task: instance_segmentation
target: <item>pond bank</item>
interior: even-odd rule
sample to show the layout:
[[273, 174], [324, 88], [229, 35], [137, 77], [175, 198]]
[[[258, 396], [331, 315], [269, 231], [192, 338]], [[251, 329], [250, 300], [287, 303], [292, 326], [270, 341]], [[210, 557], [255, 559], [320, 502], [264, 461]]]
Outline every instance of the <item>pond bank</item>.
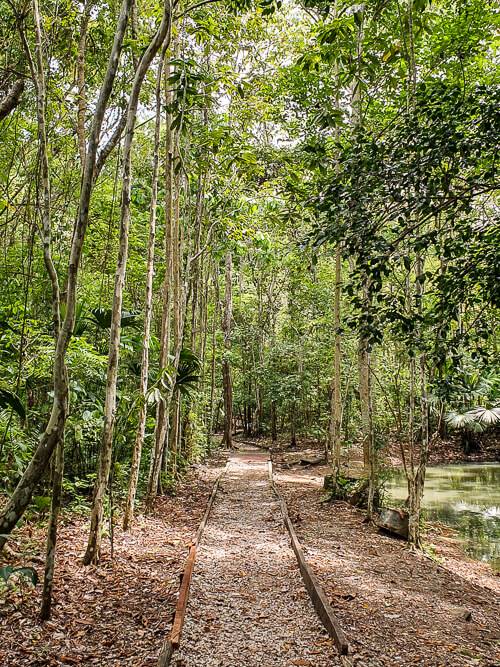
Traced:
[[356, 667], [385, 667], [419, 665], [423, 667], [492, 667], [500, 662], [500, 631], [497, 626], [500, 609], [500, 578], [494, 576], [489, 566], [467, 558], [450, 536], [437, 530], [428, 536], [434, 544], [439, 563], [408, 549], [406, 543], [381, 534], [363, 522], [364, 514], [346, 503], [323, 503], [322, 481], [325, 468], [276, 470], [277, 482], [288, 503], [291, 517], [305, 549], [307, 558], [324, 587], [352, 647], [351, 662]]
[[[436, 440], [432, 446], [429, 453], [428, 465], [463, 464], [482, 462], [480, 463], [500, 462], [500, 434], [498, 429], [494, 429], [482, 435], [480, 445], [478, 449], [466, 455], [460, 441], [460, 437], [457, 435], [443, 439]], [[388, 458], [390, 463], [395, 467], [401, 467], [402, 463], [400, 445], [398, 438], [392, 438], [388, 447]]]
[[[422, 504], [426, 521], [437, 522], [454, 530], [463, 544], [463, 548], [468, 555], [478, 560], [489, 562], [495, 570], [500, 571], [500, 463], [470, 463], [465, 465], [461, 464], [450, 464], [438, 466], [428, 466], [426, 473], [426, 479]], [[407, 483], [403, 471], [395, 471], [386, 486], [389, 503], [392, 499], [398, 504], [405, 502], [407, 495]]]

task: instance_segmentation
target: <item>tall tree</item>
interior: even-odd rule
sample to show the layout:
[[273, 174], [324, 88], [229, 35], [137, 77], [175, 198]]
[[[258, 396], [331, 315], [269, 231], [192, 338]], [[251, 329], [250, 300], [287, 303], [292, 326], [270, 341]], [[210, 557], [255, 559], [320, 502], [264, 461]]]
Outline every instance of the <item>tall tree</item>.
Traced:
[[99, 561], [105, 496], [110, 474], [116, 411], [116, 400], [123, 297], [128, 254], [130, 218], [130, 198], [132, 182], [132, 149], [140, 92], [146, 75], [159, 49], [170, 34], [172, 15], [170, 0], [166, 0], [163, 6], [163, 14], [159, 27], [139, 61], [132, 86], [127, 112], [123, 152], [119, 251], [116, 270], [110, 333], [103, 435], [100, 454], [98, 474], [95, 486], [88, 544], [83, 561], [87, 564]]

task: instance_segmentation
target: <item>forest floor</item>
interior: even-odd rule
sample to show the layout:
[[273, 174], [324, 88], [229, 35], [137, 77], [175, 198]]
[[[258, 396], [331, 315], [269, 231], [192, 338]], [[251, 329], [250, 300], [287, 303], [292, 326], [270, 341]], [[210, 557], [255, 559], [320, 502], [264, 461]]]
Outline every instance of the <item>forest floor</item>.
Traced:
[[[117, 521], [114, 537], [114, 556], [111, 560], [109, 539], [104, 538], [102, 561], [99, 567], [82, 565], [81, 558], [85, 548], [89, 525], [88, 519], [67, 514], [63, 516], [57, 555], [53, 613], [50, 622], [40, 623], [38, 619], [41, 593], [41, 582], [34, 589], [20, 582], [14, 588], [0, 591], [0, 666], [5, 667], [53, 667], [63, 665], [98, 665], [102, 667], [151, 667], [156, 665], [161, 646], [170, 627], [179, 586], [179, 579], [188, 550], [204, 511], [218, 468], [202, 467], [190, 471], [174, 497], [159, 498], [151, 515], [138, 515], [131, 531], [124, 534]], [[27, 523], [13, 534], [8, 554], [0, 555], [0, 565], [33, 566], [41, 579], [43, 575], [45, 528], [39, 524]]]
[[[477, 448], [466, 455], [458, 435], [442, 439], [437, 440], [431, 448], [429, 455], [429, 465], [440, 465], [456, 463], [461, 464], [500, 461], [500, 433], [499, 429], [491, 429], [490, 432], [483, 434]], [[391, 441], [389, 448], [389, 460], [392, 465], [397, 466], [402, 466], [400, 445], [397, 438]]]
[[[350, 644], [349, 662], [355, 667], [497, 667], [500, 663], [500, 580], [487, 565], [468, 559], [454, 540], [436, 530], [426, 537], [433, 542], [435, 560], [409, 550], [405, 543], [382, 534], [363, 521], [363, 513], [345, 503], [325, 503], [322, 482], [327, 469], [324, 465], [302, 466], [294, 463], [275, 467], [275, 477], [310, 564], [324, 588]], [[53, 667], [65, 665], [153, 667], [169, 630], [187, 550], [203, 514], [213, 482], [226, 460], [223, 451], [208, 464], [192, 468], [174, 496], [159, 499], [153, 515], [139, 515], [132, 531], [125, 535], [117, 525], [112, 560], [107, 539], [100, 567], [85, 567], [81, 564], [88, 528], [88, 519], [66, 516], [62, 523], [55, 587], [55, 606], [52, 620], [42, 625], [38, 620], [41, 587], [16, 586], [0, 596], [0, 666], [5, 667]], [[266, 476], [267, 452], [231, 452], [233, 463], [223, 479], [199, 550], [180, 653], [174, 659], [174, 667], [285, 667], [341, 664], [333, 646], [316, 617], [305, 590]], [[0, 564], [30, 565], [43, 575], [44, 529], [40, 525], [26, 524], [12, 536], [9, 555]]]
[[500, 663], [500, 581], [489, 565], [468, 559], [448, 531], [432, 529], [425, 539], [432, 541], [433, 558], [409, 550], [405, 542], [382, 534], [375, 528], [365, 523], [361, 511], [344, 502], [324, 502], [323, 477], [329, 470], [324, 466], [282, 466], [275, 467], [275, 478], [288, 506], [290, 515], [309, 562], [318, 577], [350, 643], [352, 664], [358, 667], [386, 667], [418, 665], [422, 667], [497, 667]]

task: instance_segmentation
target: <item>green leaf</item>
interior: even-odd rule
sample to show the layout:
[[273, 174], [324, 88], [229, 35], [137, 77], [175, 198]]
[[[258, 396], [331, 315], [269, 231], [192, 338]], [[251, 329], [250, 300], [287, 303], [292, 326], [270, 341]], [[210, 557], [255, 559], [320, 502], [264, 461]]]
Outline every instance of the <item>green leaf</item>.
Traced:
[[9, 407], [18, 414], [23, 422], [26, 418], [26, 411], [24, 406], [20, 398], [15, 393], [5, 389], [0, 388], [0, 408], [5, 408]]
[[38, 581], [38, 575], [35, 569], [31, 567], [21, 567], [15, 568], [11, 566], [6, 566], [1, 568], [0, 569], [0, 578], [2, 578], [6, 583], [12, 575], [19, 575], [27, 579], [35, 586], [37, 585]]

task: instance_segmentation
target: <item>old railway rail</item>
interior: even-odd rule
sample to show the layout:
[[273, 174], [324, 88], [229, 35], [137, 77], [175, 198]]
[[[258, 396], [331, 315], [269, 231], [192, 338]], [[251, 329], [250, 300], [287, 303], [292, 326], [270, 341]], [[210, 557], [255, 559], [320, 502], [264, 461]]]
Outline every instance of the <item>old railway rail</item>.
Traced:
[[[343, 664], [350, 664], [344, 657], [348, 654], [349, 648], [347, 640], [343, 631], [316, 576], [307, 562], [303, 550], [288, 513], [287, 505], [274, 480], [272, 460], [268, 460], [268, 478], [270, 486], [280, 505], [283, 522], [289, 534], [291, 545], [296, 557], [302, 579], [318, 616], [329, 635], [333, 639]], [[230, 466], [229, 461], [224, 469], [216, 479], [203, 517], [193, 541], [190, 545], [182, 576], [177, 603], [171, 630], [163, 644], [158, 660], [158, 667], [169, 667], [175, 651], [179, 648], [188, 605], [190, 589], [194, 570], [197, 552], [215, 500], [220, 483]]]

